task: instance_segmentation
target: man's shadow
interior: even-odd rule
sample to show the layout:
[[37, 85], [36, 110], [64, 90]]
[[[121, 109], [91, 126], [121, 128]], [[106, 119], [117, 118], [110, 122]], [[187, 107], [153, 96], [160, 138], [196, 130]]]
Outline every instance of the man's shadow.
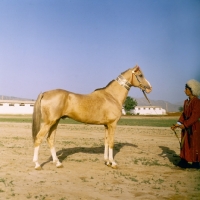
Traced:
[[165, 158], [169, 158], [167, 159], [176, 166], [180, 160], [179, 154], [178, 156], [175, 151], [170, 149], [170, 148], [164, 146], [160, 146], [158, 147], [162, 149], [162, 153], [161, 154], [157, 154]]
[[[104, 145], [102, 145], [98, 147], [79, 147], [65, 148], [56, 152], [58, 158], [61, 163], [69, 156], [78, 153], [96, 154], [103, 154], [104, 152]], [[113, 152], [113, 156], [114, 158], [116, 154], [120, 152], [121, 149], [125, 146], [138, 147], [137, 145], [129, 143], [115, 143]], [[50, 156], [47, 161], [46, 161], [41, 164], [41, 168], [42, 167], [46, 164], [52, 161], [52, 156]]]

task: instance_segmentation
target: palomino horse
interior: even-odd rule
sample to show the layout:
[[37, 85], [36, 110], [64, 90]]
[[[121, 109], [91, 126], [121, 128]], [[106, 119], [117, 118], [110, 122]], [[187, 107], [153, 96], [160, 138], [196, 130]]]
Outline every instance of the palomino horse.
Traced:
[[[104, 157], [106, 165], [116, 168], [117, 165], [113, 158], [114, 135], [117, 123], [121, 116], [122, 112], [122, 107], [131, 86], [138, 87], [144, 92], [148, 93], [151, 92], [152, 88], [149, 82], [145, 78], [139, 66], [135, 66], [135, 67], [127, 70], [117, 77], [116, 80], [111, 81], [106, 87], [98, 89], [88, 95], [77, 94], [67, 91], [59, 89], [49, 91], [39, 94], [34, 106], [32, 129], [32, 134], [34, 142], [34, 153], [33, 162], [35, 162], [35, 169], [42, 169], [38, 161], [39, 147], [45, 135], [47, 134], [47, 140], [53, 160], [56, 164], [57, 167], [62, 167], [62, 163], [58, 159], [54, 145], [55, 136], [58, 123], [61, 118], [68, 117], [83, 123], [92, 124], [104, 125], [105, 129], [105, 142]], [[43, 124], [40, 129], [41, 119], [43, 119]]]

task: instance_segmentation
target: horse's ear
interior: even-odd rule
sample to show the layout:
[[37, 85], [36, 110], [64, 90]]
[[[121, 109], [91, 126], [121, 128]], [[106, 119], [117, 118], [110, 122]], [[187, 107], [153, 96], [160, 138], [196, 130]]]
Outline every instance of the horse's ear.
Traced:
[[136, 69], [131, 72], [134, 73], [138, 71], [139, 69], [140, 71], [140, 67], [137, 65], [136, 64]]

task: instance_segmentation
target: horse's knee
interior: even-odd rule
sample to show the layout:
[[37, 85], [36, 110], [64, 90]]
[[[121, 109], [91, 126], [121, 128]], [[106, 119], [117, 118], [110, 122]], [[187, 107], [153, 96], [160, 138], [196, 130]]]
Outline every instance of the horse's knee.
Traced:
[[50, 148], [54, 147], [54, 140], [53, 140], [49, 137], [47, 137], [47, 142]]
[[43, 139], [45, 135], [45, 132], [41, 131], [36, 135], [34, 142], [34, 146], [39, 146], [42, 142]]
[[36, 147], [40, 146], [41, 142], [41, 139], [37, 138], [36, 138], [34, 142], [34, 147]]
[[112, 149], [114, 148], [114, 142], [110, 142], [109, 144], [109, 148]]

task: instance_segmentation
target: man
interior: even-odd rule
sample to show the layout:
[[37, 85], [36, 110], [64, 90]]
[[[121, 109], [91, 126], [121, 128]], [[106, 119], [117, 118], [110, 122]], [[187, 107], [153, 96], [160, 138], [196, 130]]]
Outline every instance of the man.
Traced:
[[171, 127], [173, 131], [177, 128], [181, 128], [182, 129], [181, 134], [181, 147], [180, 154], [181, 160], [178, 164], [179, 167], [183, 168], [187, 168], [188, 164], [188, 162], [192, 162], [192, 168], [200, 169], [200, 99], [198, 99], [198, 96], [200, 96], [200, 82], [197, 81], [193, 79], [187, 82], [185, 86], [185, 93], [189, 98], [184, 101], [183, 113], [181, 115], [177, 123]]

